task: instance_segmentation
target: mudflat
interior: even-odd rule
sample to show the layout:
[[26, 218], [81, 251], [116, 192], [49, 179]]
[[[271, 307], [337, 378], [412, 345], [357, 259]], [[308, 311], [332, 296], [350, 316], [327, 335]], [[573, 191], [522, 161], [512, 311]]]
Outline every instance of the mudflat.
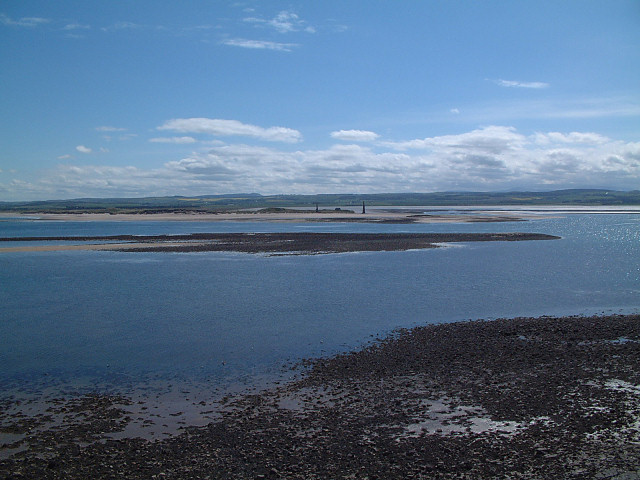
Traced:
[[[99, 250], [171, 252], [227, 251], [233, 252], [277, 254], [312, 254], [375, 251], [394, 251], [415, 249], [434, 248], [440, 243], [463, 242], [497, 241], [550, 240], [560, 237], [535, 233], [401, 233], [397, 234], [290, 232], [288, 233], [205, 233], [182, 235], [134, 235], [59, 237], [22, 237], [0, 238], [0, 242], [69, 242], [69, 244], [7, 247], [0, 248], [0, 252], [74, 250]], [[80, 244], [76, 242], [91, 242]]]
[[[13, 432], [22, 438], [7, 447], [16, 451], [0, 462], [0, 474], [8, 478], [161, 478], [184, 479], [209, 478], [420, 478], [457, 479], [496, 478], [631, 479], [640, 477], [640, 315], [615, 315], [611, 316], [522, 318], [433, 325], [404, 330], [355, 352], [303, 362], [304, 372], [299, 379], [263, 393], [224, 398], [216, 419], [204, 427], [186, 427], [181, 434], [155, 442], [138, 438], [107, 439], [108, 434], [121, 430], [131, 419], [127, 398], [93, 395], [57, 401], [50, 412], [69, 416], [69, 424], [43, 430], [39, 419], [1, 417], [3, 432]], [[2, 411], [12, 408], [11, 400], [5, 400]]]

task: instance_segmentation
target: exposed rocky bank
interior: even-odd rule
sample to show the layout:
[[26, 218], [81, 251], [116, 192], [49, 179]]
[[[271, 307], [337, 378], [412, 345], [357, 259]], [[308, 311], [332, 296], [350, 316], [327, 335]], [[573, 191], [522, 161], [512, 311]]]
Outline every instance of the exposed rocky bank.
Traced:
[[[56, 431], [41, 431], [15, 418], [14, 431], [26, 430], [28, 448], [0, 462], [0, 476], [7, 478], [83, 479], [88, 478], [199, 478], [504, 478], [627, 479], [640, 478], [640, 315], [605, 317], [529, 318], [436, 325], [405, 330], [359, 351], [307, 362], [309, 369], [301, 379], [261, 394], [230, 398], [220, 412], [222, 418], [204, 427], [189, 427], [181, 434], [164, 440], [105, 439], [103, 434], [119, 430], [128, 421], [126, 399], [96, 395], [72, 399], [51, 408], [74, 414], [82, 421]], [[7, 419], [3, 418], [3, 431], [8, 431]]]
[[[101, 250], [160, 252], [191, 252], [214, 251], [277, 254], [319, 254], [370, 251], [397, 251], [414, 249], [435, 248], [438, 243], [497, 241], [550, 240], [560, 237], [546, 234], [513, 232], [505, 233], [344, 233], [291, 232], [287, 233], [203, 233], [183, 235], [148, 235], [77, 236], [69, 237], [26, 237], [0, 238], [0, 242], [70, 242], [86, 242], [82, 245], [75, 245], [79, 249], [93, 249], [97, 246]], [[0, 248], [0, 252], [44, 249], [43, 245], [35, 247]], [[51, 249], [65, 250], [64, 245], [54, 245]]]

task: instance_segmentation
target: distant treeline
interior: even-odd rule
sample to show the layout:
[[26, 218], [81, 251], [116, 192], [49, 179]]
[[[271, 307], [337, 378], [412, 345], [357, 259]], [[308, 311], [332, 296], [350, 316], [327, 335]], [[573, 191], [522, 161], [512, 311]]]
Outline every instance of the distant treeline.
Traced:
[[611, 206], [640, 205], [640, 191], [625, 191], [582, 189], [570, 189], [544, 192], [450, 192], [416, 193], [352, 194], [287, 195], [235, 194], [188, 197], [182, 196], [134, 198], [94, 198], [23, 202], [0, 202], [0, 211], [23, 213], [139, 213], [219, 213], [248, 208], [314, 207], [359, 206], [364, 202], [370, 206], [382, 205], [391, 206], [423, 206], [536, 205], [580, 205], [591, 206], [604, 205]]

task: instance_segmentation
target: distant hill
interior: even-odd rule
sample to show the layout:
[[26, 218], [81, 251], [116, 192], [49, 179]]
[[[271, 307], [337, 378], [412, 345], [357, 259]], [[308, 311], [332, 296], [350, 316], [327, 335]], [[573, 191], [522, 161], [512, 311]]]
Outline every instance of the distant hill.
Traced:
[[469, 206], [540, 205], [591, 206], [604, 205], [611, 206], [640, 205], [640, 191], [625, 191], [582, 189], [571, 189], [543, 192], [446, 192], [422, 193], [343, 194], [289, 195], [229, 194], [188, 197], [182, 196], [134, 198], [87, 198], [64, 200], [21, 202], [0, 202], [0, 212], [37, 213], [152, 213], [175, 212], [218, 212], [250, 208], [291, 207], [312, 207], [317, 204], [323, 207], [346, 206], [360, 206], [363, 201], [370, 206], [380, 205], [397, 206]]

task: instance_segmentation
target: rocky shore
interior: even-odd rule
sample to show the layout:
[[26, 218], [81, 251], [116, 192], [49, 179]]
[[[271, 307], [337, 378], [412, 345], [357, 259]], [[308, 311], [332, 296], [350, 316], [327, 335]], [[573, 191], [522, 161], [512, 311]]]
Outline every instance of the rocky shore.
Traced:
[[[617, 315], [604, 317], [523, 318], [435, 325], [404, 330], [358, 351], [305, 362], [306, 371], [298, 380], [262, 393], [226, 399], [219, 411], [220, 418], [204, 427], [188, 427], [179, 435], [154, 442], [137, 438], [109, 439], [104, 434], [120, 430], [130, 420], [127, 399], [99, 395], [69, 399], [52, 406], [51, 414], [71, 415], [76, 421], [52, 431], [39, 430], [37, 423], [2, 417], [3, 432], [27, 435], [8, 447], [16, 451], [0, 463], [0, 478], [82, 479], [87, 478], [173, 478], [177, 479], [258, 478], [423, 478], [454, 479], [501, 478], [627, 479], [640, 478], [640, 315]], [[3, 412], [12, 406], [6, 399]]]
[[[67, 242], [77, 249], [92, 249], [126, 251], [167, 252], [187, 252], [220, 251], [251, 253], [284, 254], [289, 253], [304, 254], [336, 253], [370, 251], [394, 251], [414, 249], [433, 248], [438, 243], [461, 242], [542, 240], [558, 239], [560, 237], [535, 233], [401, 233], [396, 234], [364, 233], [344, 233], [290, 232], [288, 233], [203, 233], [183, 235], [123, 235], [101, 236], [51, 237], [26, 237], [0, 238], [0, 242]], [[47, 250], [66, 250], [65, 245], [53, 245], [55, 246], [11, 247], [0, 248], [0, 252]], [[92, 242], [79, 245], [76, 242]]]

